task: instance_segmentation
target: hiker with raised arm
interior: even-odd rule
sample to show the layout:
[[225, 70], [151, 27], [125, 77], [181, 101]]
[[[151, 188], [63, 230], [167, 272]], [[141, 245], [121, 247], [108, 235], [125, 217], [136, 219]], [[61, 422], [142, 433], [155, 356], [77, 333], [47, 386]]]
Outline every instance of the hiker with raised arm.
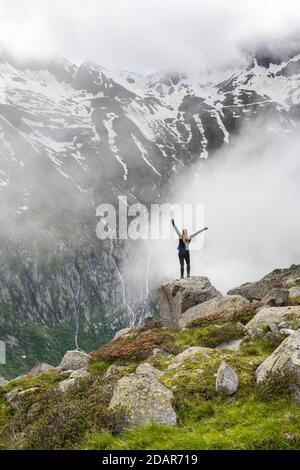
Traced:
[[185, 277], [184, 276], [184, 262], [186, 263], [187, 273], [187, 277], [190, 278], [190, 256], [189, 245], [192, 239], [209, 228], [207, 226], [191, 235], [189, 235], [187, 229], [183, 229], [181, 233], [175, 223], [174, 219], [171, 219], [172, 224], [176, 232], [179, 237], [178, 251], [178, 255], [180, 264], [180, 270], [181, 278]]

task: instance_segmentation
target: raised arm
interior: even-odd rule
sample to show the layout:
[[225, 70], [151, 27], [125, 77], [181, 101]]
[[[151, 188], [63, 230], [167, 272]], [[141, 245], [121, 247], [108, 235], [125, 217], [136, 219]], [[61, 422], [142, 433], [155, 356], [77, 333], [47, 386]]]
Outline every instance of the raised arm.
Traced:
[[172, 218], [171, 222], [178, 236], [181, 237], [181, 234], [179, 230], [175, 224], [174, 218], [173, 220]]
[[209, 229], [207, 228], [209, 227], [204, 227], [204, 228], [198, 231], [191, 235], [190, 236], [190, 240], [191, 240], [198, 235], [203, 232]]

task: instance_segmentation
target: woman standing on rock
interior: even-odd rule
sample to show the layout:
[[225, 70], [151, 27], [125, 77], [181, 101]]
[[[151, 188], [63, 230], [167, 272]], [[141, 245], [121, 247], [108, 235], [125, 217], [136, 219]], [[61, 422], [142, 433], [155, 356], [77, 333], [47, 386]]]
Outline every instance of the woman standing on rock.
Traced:
[[175, 230], [179, 237], [178, 254], [180, 264], [180, 268], [181, 278], [185, 277], [184, 276], [184, 261], [186, 262], [187, 270], [187, 277], [190, 278], [190, 258], [189, 245], [192, 239], [199, 234], [208, 229], [207, 226], [191, 235], [189, 235], [187, 229], [183, 229], [181, 234], [175, 223], [174, 219], [170, 219]]

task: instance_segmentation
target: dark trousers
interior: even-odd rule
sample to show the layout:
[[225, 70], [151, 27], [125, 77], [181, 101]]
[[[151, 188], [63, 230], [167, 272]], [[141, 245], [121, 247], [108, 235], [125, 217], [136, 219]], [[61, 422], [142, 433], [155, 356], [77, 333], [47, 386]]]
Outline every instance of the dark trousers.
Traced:
[[187, 274], [189, 277], [190, 273], [190, 253], [187, 249], [187, 251], [181, 252], [178, 253], [180, 264], [180, 269], [181, 277], [185, 276], [184, 275], [184, 261], [186, 262], [187, 270]]

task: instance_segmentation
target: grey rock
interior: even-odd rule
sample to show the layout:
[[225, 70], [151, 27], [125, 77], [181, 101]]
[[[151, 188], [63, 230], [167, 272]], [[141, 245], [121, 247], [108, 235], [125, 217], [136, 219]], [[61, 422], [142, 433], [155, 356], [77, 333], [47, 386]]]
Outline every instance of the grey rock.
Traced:
[[243, 284], [240, 286], [232, 289], [228, 291], [228, 295], [240, 295], [251, 301], [257, 300], [261, 300], [268, 295], [271, 290], [275, 288], [282, 288], [283, 286], [279, 281], [271, 279], [272, 280], [263, 280], [256, 282], [250, 282]]
[[155, 422], [161, 424], [173, 426], [177, 424], [177, 417], [172, 405], [174, 401], [174, 397], [172, 392], [153, 377], [134, 374], [129, 374], [119, 380], [116, 385], [109, 407], [110, 410], [123, 410], [126, 416], [122, 425], [123, 429], [130, 428], [137, 426], [145, 426], [151, 422]]
[[72, 387], [77, 384], [80, 379], [83, 378], [87, 377], [91, 374], [90, 373], [86, 368], [82, 368], [82, 369], [75, 370], [71, 372], [70, 376], [65, 380], [59, 383], [58, 387], [60, 391], [64, 393], [65, 392], [71, 387]]
[[293, 326], [295, 321], [300, 323], [300, 306], [287, 306], [285, 307], [265, 307], [261, 308], [255, 316], [247, 323], [246, 327], [249, 334], [253, 336], [261, 334], [265, 326], [269, 326], [276, 332], [278, 325], [283, 321], [289, 326]]
[[158, 377], [163, 375], [164, 373], [151, 365], [148, 363], [141, 363], [137, 368], [135, 372], [138, 375], [150, 377]]
[[240, 349], [241, 341], [240, 339], [235, 339], [237, 340], [234, 340], [218, 345], [216, 349], [225, 349], [233, 351], [237, 351]]
[[160, 310], [161, 318], [165, 326], [172, 327], [177, 327], [183, 313], [190, 308], [215, 297], [221, 295], [213, 285], [212, 285], [207, 277], [193, 277], [186, 279], [179, 279], [162, 285], [160, 289]]
[[88, 354], [83, 351], [79, 350], [75, 350], [71, 351], [68, 351], [64, 356], [58, 368], [63, 371], [72, 370], [83, 369], [81, 368], [87, 367], [90, 361], [90, 357]]
[[218, 296], [214, 298], [195, 306], [190, 308], [183, 313], [179, 319], [178, 324], [181, 328], [187, 325], [192, 321], [198, 319], [203, 319], [208, 318], [212, 316], [219, 316], [225, 318], [229, 320], [233, 319], [234, 315], [239, 312], [243, 311], [244, 308], [250, 304], [249, 300], [239, 295], [227, 295], [222, 297]]
[[5, 394], [5, 398], [9, 404], [12, 404], [14, 400], [17, 396], [20, 390], [21, 389], [17, 388], [13, 390], [12, 391]]
[[276, 269], [262, 278], [262, 279], [256, 282], [249, 282], [228, 291], [228, 294], [239, 294], [245, 297], [250, 301], [257, 300], [261, 300], [268, 295], [270, 291], [274, 288], [281, 288], [286, 287], [286, 283], [289, 279], [294, 278], [298, 278], [300, 275], [300, 265], [292, 265], [288, 268], [280, 269]]
[[50, 370], [54, 370], [55, 368], [52, 366], [46, 363], [40, 363], [33, 367], [28, 374], [30, 376], [36, 376], [42, 373], [46, 372]]
[[280, 334], [287, 336], [289, 336], [295, 332], [296, 331], [291, 329], [285, 328], [281, 328], [279, 331]]
[[285, 305], [288, 300], [289, 296], [289, 290], [285, 288], [281, 287], [274, 287], [266, 296], [261, 299], [262, 303], [267, 304], [271, 306], [281, 306]]
[[225, 361], [222, 361], [220, 365], [217, 373], [216, 382], [216, 391], [222, 393], [226, 395], [233, 395], [237, 391], [238, 385], [238, 377], [235, 371], [230, 367], [229, 367]]
[[273, 375], [277, 374], [282, 375], [283, 380], [290, 380], [290, 384], [291, 391], [296, 399], [300, 401], [300, 329], [299, 329], [284, 340], [278, 347], [256, 370], [256, 379], [258, 384], [268, 380]]

